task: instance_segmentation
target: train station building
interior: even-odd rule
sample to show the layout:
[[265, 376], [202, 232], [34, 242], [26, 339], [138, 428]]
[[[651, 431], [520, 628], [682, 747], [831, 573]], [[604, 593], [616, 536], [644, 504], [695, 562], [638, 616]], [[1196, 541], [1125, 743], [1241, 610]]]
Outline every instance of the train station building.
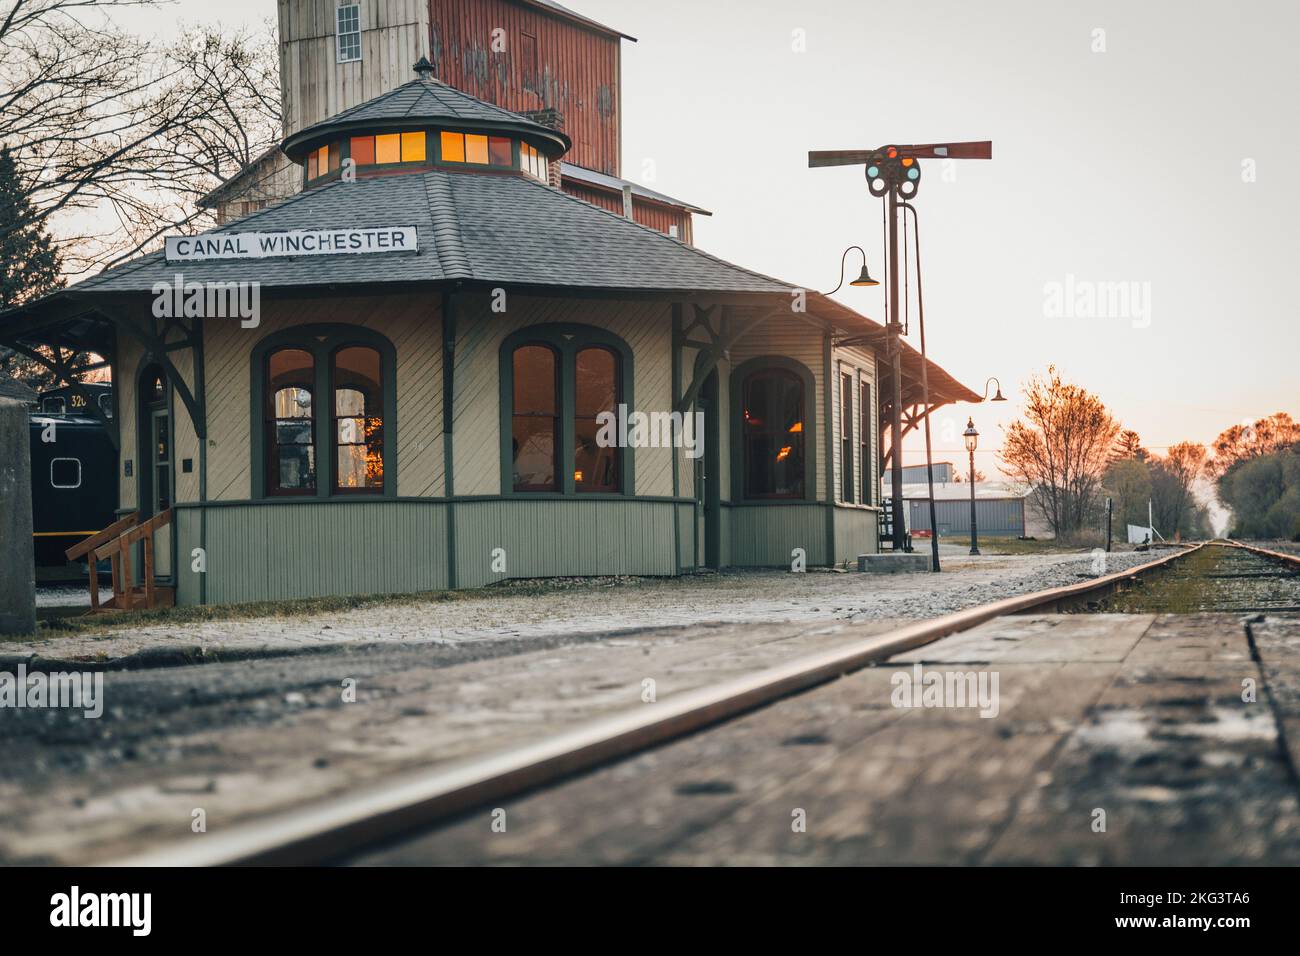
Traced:
[[[95, 351], [111, 362], [120, 514], [168, 518], [152, 527], [154, 580], [180, 605], [481, 586], [502, 579], [584, 575], [673, 575], [702, 567], [789, 566], [798, 550], [810, 566], [838, 564], [877, 550], [883, 422], [891, 393], [884, 327], [833, 300], [713, 257], [665, 222], [638, 221], [629, 183], [619, 210], [578, 194], [581, 176], [603, 187], [624, 182], [614, 174], [572, 165], [574, 142], [554, 114], [510, 110], [447, 83], [424, 56], [392, 88], [289, 132], [281, 151], [299, 179], [293, 194], [103, 273], [0, 317], [0, 343]], [[931, 406], [980, 398], [930, 362]], [[904, 407], [917, 422], [922, 357], [903, 344]], [[688, 425], [669, 434], [643, 424], [675, 413]]]

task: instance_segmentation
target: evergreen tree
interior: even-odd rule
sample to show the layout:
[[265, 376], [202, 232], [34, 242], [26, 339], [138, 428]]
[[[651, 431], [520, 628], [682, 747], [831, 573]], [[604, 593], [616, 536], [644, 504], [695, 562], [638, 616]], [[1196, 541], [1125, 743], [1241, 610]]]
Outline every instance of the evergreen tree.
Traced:
[[[34, 212], [18, 176], [15, 162], [7, 146], [0, 146], [0, 310], [9, 309], [63, 286], [58, 252], [41, 225], [31, 222]], [[25, 221], [29, 224], [15, 228], [16, 224]]]
[[[63, 282], [58, 251], [40, 223], [32, 221], [33, 211], [9, 148], [0, 144], [0, 311], [12, 308], [62, 287]], [[38, 389], [55, 383], [52, 376], [44, 367], [22, 355], [0, 347], [0, 372], [22, 381]]]

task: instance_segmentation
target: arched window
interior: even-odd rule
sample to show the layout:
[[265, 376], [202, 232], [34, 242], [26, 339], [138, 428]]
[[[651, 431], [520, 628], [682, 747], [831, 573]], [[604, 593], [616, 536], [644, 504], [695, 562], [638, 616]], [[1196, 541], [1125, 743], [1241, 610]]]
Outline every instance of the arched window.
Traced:
[[602, 429], [602, 413], [617, 414], [619, 404], [630, 404], [631, 352], [619, 338], [600, 329], [576, 324], [533, 327], [511, 335], [502, 346], [502, 379], [503, 489], [514, 493], [615, 494], [631, 493], [631, 455], [609, 438], [609, 429]]
[[575, 427], [574, 484], [577, 492], [617, 492], [619, 488], [619, 451], [618, 446], [600, 442], [600, 413], [617, 413], [620, 390], [618, 361], [615, 353], [607, 347], [597, 346], [578, 350], [575, 360]]
[[556, 460], [559, 442], [559, 365], [556, 351], [548, 345], [528, 344], [516, 348], [513, 353], [512, 452], [513, 490], [518, 491], [558, 491]]
[[349, 345], [334, 352], [331, 374], [334, 400], [334, 420], [332, 434], [336, 466], [334, 488], [337, 493], [382, 493], [384, 484], [383, 415], [383, 380], [380, 353], [375, 348]]
[[252, 358], [253, 434], [261, 433], [260, 447], [252, 450], [253, 496], [395, 495], [396, 440], [395, 351], [388, 340], [370, 330], [351, 326], [321, 324], [297, 327], [270, 335], [254, 348]]
[[805, 404], [804, 383], [798, 375], [786, 368], [772, 367], [753, 372], [744, 379], [742, 388], [743, 414], [742, 427], [744, 486], [745, 497], [754, 499], [801, 498], [805, 497]]
[[266, 412], [265, 417], [267, 457], [267, 493], [273, 495], [306, 495], [315, 493], [317, 464], [314, 431], [313, 393], [315, 376], [315, 363], [311, 353], [303, 349], [285, 348], [270, 353], [267, 358]]

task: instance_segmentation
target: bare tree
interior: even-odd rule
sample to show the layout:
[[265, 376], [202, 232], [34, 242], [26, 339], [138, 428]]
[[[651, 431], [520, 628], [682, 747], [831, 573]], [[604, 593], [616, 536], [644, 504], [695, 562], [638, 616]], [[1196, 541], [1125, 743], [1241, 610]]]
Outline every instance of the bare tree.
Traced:
[[1063, 381], [1053, 365], [1044, 377], [1034, 376], [1026, 386], [1026, 420], [1011, 424], [1000, 457], [1005, 473], [1028, 487], [1031, 499], [1057, 536], [1068, 538], [1081, 530], [1097, 511], [1102, 477], [1120, 428], [1100, 400], [1081, 387]]
[[1224, 431], [1212, 442], [1213, 456], [1207, 466], [1208, 475], [1221, 477], [1236, 463], [1284, 449], [1300, 442], [1300, 426], [1286, 412], [1278, 412], [1247, 424], [1235, 425]]
[[[61, 243], [66, 271], [75, 275], [134, 254], [154, 244], [164, 232], [200, 225], [194, 201], [275, 143], [280, 128], [277, 41], [245, 30], [225, 37], [212, 28], [191, 30], [163, 51], [118, 29], [110, 15], [125, 6], [152, 6], [155, 0], [11, 0], [0, 8], [0, 140], [12, 150], [21, 180], [29, 185], [30, 217], [4, 226], [14, 230], [36, 222], [48, 226]], [[93, 224], [107, 216], [107, 227], [98, 232]]]
[[1207, 455], [1205, 447], [1199, 443], [1183, 442], [1170, 447], [1166, 457], [1154, 462], [1159, 475], [1152, 488], [1153, 508], [1159, 519], [1158, 523], [1170, 534], [1192, 532], [1197, 508], [1194, 486], [1205, 470]]

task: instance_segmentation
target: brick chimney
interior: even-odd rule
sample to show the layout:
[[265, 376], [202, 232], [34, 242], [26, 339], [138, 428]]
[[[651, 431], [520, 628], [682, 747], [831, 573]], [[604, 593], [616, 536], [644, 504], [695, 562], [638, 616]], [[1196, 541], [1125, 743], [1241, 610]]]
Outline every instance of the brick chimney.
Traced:
[[[525, 111], [520, 114], [540, 125], [559, 132], [564, 132], [564, 115], [552, 107], [540, 110], [532, 111]], [[561, 163], [559, 159], [548, 161], [548, 182], [551, 187], [557, 189], [561, 188]]]

